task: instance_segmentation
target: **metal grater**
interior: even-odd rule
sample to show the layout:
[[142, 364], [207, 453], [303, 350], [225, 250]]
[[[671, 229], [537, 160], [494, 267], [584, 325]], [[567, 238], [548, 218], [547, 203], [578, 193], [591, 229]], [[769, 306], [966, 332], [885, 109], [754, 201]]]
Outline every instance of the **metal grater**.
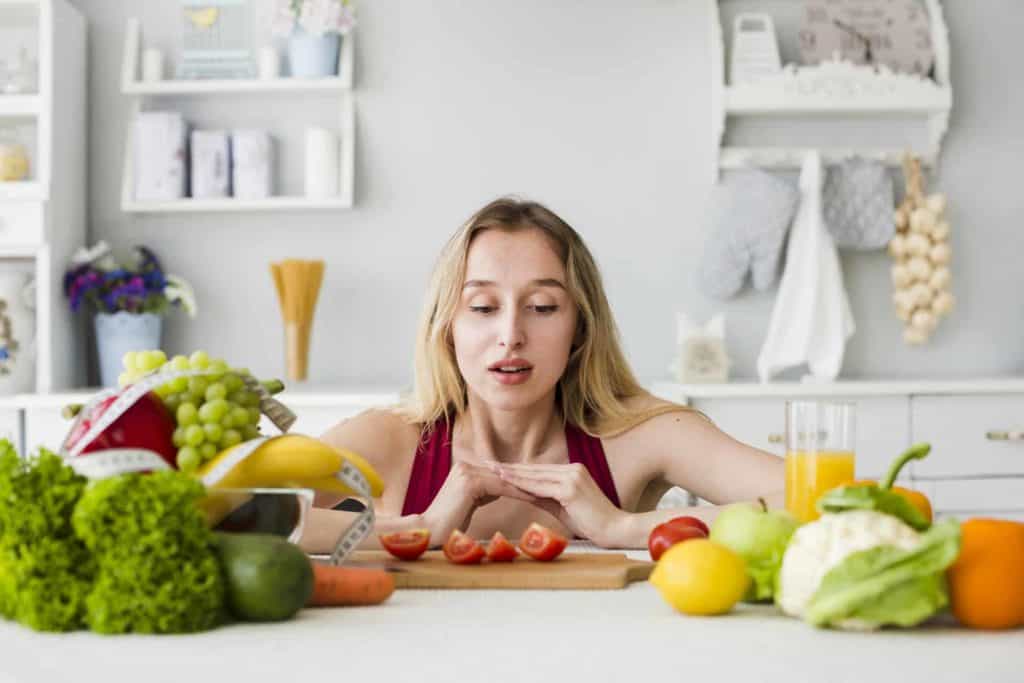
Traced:
[[182, 58], [176, 74], [179, 79], [237, 79], [254, 77], [254, 69], [249, 41], [249, 9], [248, 0], [181, 0], [183, 41], [182, 46]]

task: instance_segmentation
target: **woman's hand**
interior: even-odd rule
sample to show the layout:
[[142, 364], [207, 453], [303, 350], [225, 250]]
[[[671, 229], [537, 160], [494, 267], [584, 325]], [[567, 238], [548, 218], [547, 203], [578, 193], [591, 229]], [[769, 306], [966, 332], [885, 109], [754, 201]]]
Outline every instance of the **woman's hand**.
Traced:
[[576, 535], [590, 540], [596, 544], [605, 547], [619, 546], [620, 529], [629, 515], [615, 506], [593, 480], [585, 466], [578, 463], [560, 465], [520, 464], [499, 464], [494, 466], [502, 480], [520, 490], [536, 497], [535, 504], [556, 518]]
[[501, 479], [493, 465], [458, 461], [452, 467], [444, 483], [429, 507], [421, 515], [425, 526], [430, 530], [433, 543], [443, 544], [454, 529], [465, 531], [468, 527], [475, 511], [501, 497], [513, 498], [536, 504], [536, 497]]

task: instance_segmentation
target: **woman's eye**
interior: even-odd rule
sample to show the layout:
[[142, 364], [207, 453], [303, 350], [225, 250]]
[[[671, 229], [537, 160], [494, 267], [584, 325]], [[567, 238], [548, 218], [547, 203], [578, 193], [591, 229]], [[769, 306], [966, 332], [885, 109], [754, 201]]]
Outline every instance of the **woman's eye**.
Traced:
[[558, 305], [534, 305], [530, 307], [536, 312], [540, 314], [549, 314], [554, 312], [558, 309]]
[[495, 311], [495, 307], [486, 305], [470, 305], [469, 308], [470, 312], [486, 314]]

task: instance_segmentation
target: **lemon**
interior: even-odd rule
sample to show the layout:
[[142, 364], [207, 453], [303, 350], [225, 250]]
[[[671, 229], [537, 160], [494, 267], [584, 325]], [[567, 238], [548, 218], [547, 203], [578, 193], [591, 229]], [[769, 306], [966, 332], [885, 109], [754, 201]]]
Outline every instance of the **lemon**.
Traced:
[[692, 615], [714, 615], [728, 612], [745, 594], [750, 580], [743, 559], [730, 549], [706, 539], [694, 539], [671, 546], [661, 557], [649, 579], [669, 604], [681, 612]]

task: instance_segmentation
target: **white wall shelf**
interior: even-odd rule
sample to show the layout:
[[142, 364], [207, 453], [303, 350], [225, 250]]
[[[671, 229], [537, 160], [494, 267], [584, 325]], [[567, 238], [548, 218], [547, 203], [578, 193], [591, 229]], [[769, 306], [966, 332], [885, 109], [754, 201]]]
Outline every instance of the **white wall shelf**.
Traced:
[[18, 182], [0, 182], [0, 201], [42, 201], [49, 195], [49, 191], [44, 183], [37, 181], [22, 181]]
[[[935, 57], [934, 79], [893, 72], [883, 66], [857, 65], [842, 61], [827, 61], [815, 66], [786, 65], [780, 72], [749, 83], [733, 85], [726, 82], [725, 45], [719, 0], [709, 0], [713, 3], [711, 29], [713, 50], [712, 67], [712, 103], [713, 129], [718, 149], [714, 171], [715, 180], [721, 169], [798, 167], [808, 149], [801, 147], [744, 147], [722, 146], [729, 118], [764, 116], [811, 116], [817, 118], [882, 117], [895, 115], [921, 117], [927, 126], [926, 148], [913, 151], [927, 167], [937, 162], [953, 101], [952, 89], [949, 79], [949, 36], [939, 0], [923, 0], [929, 13]], [[890, 165], [900, 165], [907, 148], [818, 148], [827, 164], [855, 156], [874, 159]]]
[[41, 109], [41, 101], [39, 96], [35, 95], [0, 95], [0, 117], [30, 117], [38, 115]]
[[131, 213], [169, 213], [192, 212], [247, 212], [349, 209], [352, 205], [350, 201], [339, 198], [326, 198], [322, 199], [302, 197], [289, 197], [280, 196], [264, 199], [249, 200], [228, 198], [222, 199], [184, 199], [175, 201], [153, 202], [131, 201], [123, 205], [123, 211]]
[[298, 93], [347, 91], [352, 90], [355, 32], [347, 34], [341, 42], [337, 77], [310, 79], [296, 78], [213, 80], [180, 80], [174, 79], [151, 82], [139, 81], [140, 65], [141, 24], [138, 19], [132, 19], [127, 23], [122, 66], [121, 92], [126, 95], [165, 96], [234, 94], [251, 93]]
[[121, 193], [121, 208], [125, 213], [241, 212], [347, 210], [354, 205], [355, 141], [355, 107], [353, 93], [354, 31], [343, 37], [338, 62], [338, 77], [312, 79], [296, 78], [218, 80], [184, 80], [140, 81], [141, 26], [138, 19], [130, 19], [127, 23], [123, 53], [121, 80], [121, 92], [132, 99], [131, 121], [142, 111], [144, 100], [165, 97], [214, 97], [244, 95], [253, 97], [275, 95], [327, 94], [336, 97], [338, 102], [339, 174], [339, 191], [336, 196], [324, 197], [291, 196], [280, 195], [257, 199], [228, 198], [208, 199], [185, 198], [168, 201], [136, 201], [134, 194], [134, 166], [133, 141], [130, 128], [126, 138]]

